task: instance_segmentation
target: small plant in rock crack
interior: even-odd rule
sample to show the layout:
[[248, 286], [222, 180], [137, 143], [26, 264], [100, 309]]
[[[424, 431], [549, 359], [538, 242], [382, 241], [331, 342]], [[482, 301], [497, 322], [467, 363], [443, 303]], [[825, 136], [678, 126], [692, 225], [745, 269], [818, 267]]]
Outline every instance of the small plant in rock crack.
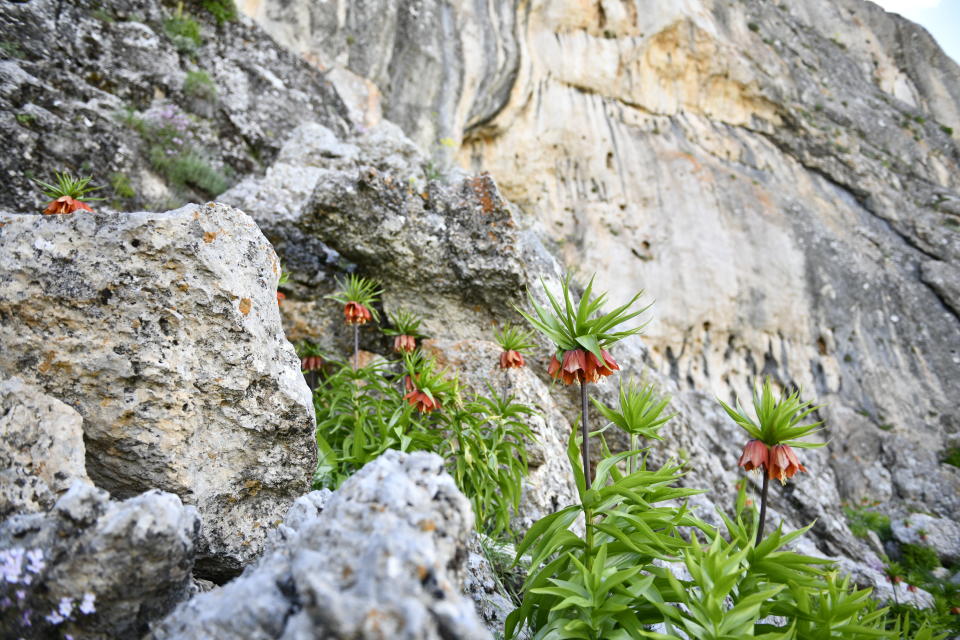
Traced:
[[386, 335], [394, 337], [393, 348], [394, 352], [403, 354], [412, 352], [417, 349], [416, 340], [424, 336], [418, 331], [423, 319], [411, 312], [402, 309], [392, 314], [388, 314], [388, 323], [393, 326], [381, 330]]
[[180, 53], [193, 54], [203, 43], [199, 23], [183, 10], [183, 2], [180, 2], [175, 14], [167, 18], [164, 22], [164, 31], [175, 47]]
[[352, 273], [339, 283], [339, 291], [326, 297], [344, 305], [343, 311], [345, 323], [354, 327], [354, 367], [359, 369], [359, 327], [373, 320], [379, 322], [379, 314], [373, 306], [379, 299], [382, 291], [376, 281], [358, 276]]
[[735, 410], [722, 401], [718, 401], [730, 417], [753, 438], [746, 444], [738, 462], [746, 471], [757, 470], [763, 475], [757, 545], [761, 541], [764, 529], [769, 483], [770, 479], [776, 478], [783, 484], [797, 472], [806, 470], [791, 447], [810, 448], [825, 446], [826, 443], [803, 441], [799, 440], [821, 430], [821, 421], [801, 424], [812, 413], [821, 408], [800, 400], [800, 392], [783, 393], [779, 399], [775, 399], [769, 378], [764, 381], [761, 392], [754, 390], [753, 399], [756, 421], [748, 416], [737, 399]]
[[499, 361], [500, 369], [521, 368], [525, 366], [524, 353], [534, 347], [533, 340], [531, 333], [513, 325], [506, 325], [502, 330], [495, 332], [495, 340], [502, 350]]
[[160, 174], [177, 190], [194, 189], [208, 196], [215, 196], [226, 190], [230, 186], [229, 169], [210, 159], [212, 154], [202, 146], [197, 132], [200, 124], [198, 120], [186, 114], [174, 103], [162, 103], [152, 107], [141, 116], [131, 111], [122, 114], [121, 118], [124, 123], [136, 130], [147, 146], [147, 154], [152, 168]]
[[94, 211], [85, 201], [91, 202], [105, 199], [97, 197], [89, 197], [87, 194], [102, 188], [90, 186], [91, 177], [75, 178], [68, 172], [55, 172], [55, 185], [34, 179], [37, 184], [42, 188], [44, 195], [52, 199], [42, 213], [47, 214], [68, 214], [79, 210]]

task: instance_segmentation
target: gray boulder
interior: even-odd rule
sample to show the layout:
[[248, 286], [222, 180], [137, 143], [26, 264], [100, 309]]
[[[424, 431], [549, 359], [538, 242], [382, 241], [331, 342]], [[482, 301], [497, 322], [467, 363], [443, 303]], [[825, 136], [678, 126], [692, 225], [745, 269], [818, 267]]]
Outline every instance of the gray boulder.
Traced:
[[897, 541], [901, 543], [916, 544], [930, 547], [935, 550], [943, 562], [950, 564], [954, 564], [960, 561], [960, 526], [955, 521], [922, 513], [913, 513], [905, 517], [891, 519], [891, 526], [892, 532]]
[[0, 565], [3, 571], [3, 598], [0, 604], [0, 637], [70, 637], [87, 639], [134, 638], [145, 633], [149, 621], [164, 614], [188, 595], [200, 521], [197, 511], [172, 494], [152, 491], [122, 502], [110, 501], [107, 493], [78, 479], [49, 512], [11, 516], [0, 525]]
[[81, 416], [72, 408], [17, 378], [0, 381], [0, 519], [14, 514], [49, 510], [59, 496], [65, 492], [75, 481], [90, 482], [86, 472]]
[[74, 408], [83, 416], [87, 471], [95, 484], [122, 499], [154, 488], [174, 493], [199, 509], [205, 521], [197, 573], [217, 582], [236, 574], [244, 564], [259, 554], [267, 531], [281, 521], [292, 500], [306, 491], [315, 462], [314, 417], [310, 393], [299, 371], [297, 355], [282, 333], [275, 294], [280, 268], [274, 251], [249, 217], [228, 206], [209, 204], [160, 213], [41, 216], [0, 214], [0, 345], [0, 375], [18, 375]]
[[360, 470], [332, 494], [317, 492], [297, 501], [262, 560], [231, 583], [187, 601], [154, 628], [151, 639], [253, 639], [424, 639], [457, 638], [467, 640], [489, 638], [470, 600], [461, 596], [460, 587], [467, 558], [467, 545], [474, 521], [468, 501], [459, 491], [437, 455], [422, 452], [410, 454], [390, 450]]

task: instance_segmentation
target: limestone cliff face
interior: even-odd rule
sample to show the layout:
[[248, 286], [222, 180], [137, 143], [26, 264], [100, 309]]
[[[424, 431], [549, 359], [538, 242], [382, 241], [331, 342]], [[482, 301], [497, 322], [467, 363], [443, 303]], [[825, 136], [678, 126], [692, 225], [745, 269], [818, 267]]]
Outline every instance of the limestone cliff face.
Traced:
[[[279, 41], [330, 73], [357, 121], [374, 124], [383, 116], [396, 122], [440, 163], [454, 161], [472, 171], [490, 171], [507, 197], [541, 221], [569, 268], [583, 275], [595, 272], [616, 300], [642, 287], [657, 301], [643, 359], [674, 380], [694, 408], [711, 396], [745, 395], [759, 375], [802, 386], [827, 407], [831, 459], [841, 497], [889, 500], [960, 518], [960, 479], [955, 468], [938, 463], [943, 450], [960, 442], [955, 400], [960, 392], [960, 149], [960, 70], [922, 29], [863, 0], [783, 2], [646, 2], [622, 0], [539, 0], [327, 2], [248, 0], [238, 4]], [[692, 428], [707, 429], [710, 417], [694, 411]]]

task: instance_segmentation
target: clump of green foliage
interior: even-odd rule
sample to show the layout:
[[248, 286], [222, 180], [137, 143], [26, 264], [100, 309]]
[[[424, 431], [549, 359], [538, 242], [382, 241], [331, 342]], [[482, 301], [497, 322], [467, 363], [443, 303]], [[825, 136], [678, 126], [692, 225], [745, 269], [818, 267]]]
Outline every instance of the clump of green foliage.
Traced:
[[864, 538], [868, 537], [868, 531], [874, 531], [882, 542], [891, 541], [893, 537], [889, 516], [879, 511], [875, 510], [876, 504], [870, 505], [864, 504], [858, 507], [844, 504], [843, 510], [852, 533], [857, 537]]
[[215, 166], [208, 152], [198, 143], [195, 131], [197, 122], [172, 103], [164, 103], [151, 108], [141, 116], [130, 112], [123, 116], [124, 123], [136, 130], [147, 145], [147, 155], [154, 170], [163, 175], [169, 184], [182, 194], [188, 189], [194, 189], [209, 197], [219, 195], [231, 185], [226, 169]]
[[[479, 529], [495, 536], [508, 533], [510, 520], [519, 504], [521, 481], [528, 471], [525, 443], [534, 439], [525, 420], [536, 411], [531, 407], [495, 393], [466, 395], [455, 378], [437, 370], [433, 360], [417, 352], [405, 357], [403, 367], [379, 358], [363, 368], [324, 358], [333, 371], [319, 382], [313, 394], [317, 418], [317, 439], [320, 455], [314, 477], [314, 486], [335, 488], [352, 473], [388, 449], [407, 451], [434, 451], [446, 459], [448, 470], [473, 506]], [[429, 394], [439, 405], [438, 409], [422, 412], [406, 398], [414, 387]]]
[[213, 81], [207, 72], [202, 70], [187, 72], [183, 85], [183, 91], [189, 96], [203, 100], [212, 101], [216, 99], [217, 95], [217, 90]]
[[176, 49], [182, 53], [192, 54], [202, 45], [203, 41], [199, 23], [188, 14], [183, 13], [182, 3], [178, 8], [177, 13], [167, 18], [164, 22], [164, 31]]
[[960, 468], [960, 446], [954, 446], [946, 449], [942, 458], [942, 462], [956, 467]]
[[218, 25], [235, 20], [237, 16], [237, 10], [234, 0], [200, 0], [200, 6], [214, 17]]

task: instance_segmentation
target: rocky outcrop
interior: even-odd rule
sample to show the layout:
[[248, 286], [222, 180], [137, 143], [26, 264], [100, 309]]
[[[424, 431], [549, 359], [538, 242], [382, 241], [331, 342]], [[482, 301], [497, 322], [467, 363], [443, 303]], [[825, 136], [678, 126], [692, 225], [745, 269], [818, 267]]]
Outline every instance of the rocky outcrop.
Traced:
[[469, 600], [460, 595], [460, 584], [467, 557], [467, 542], [474, 524], [468, 500], [460, 493], [437, 455], [422, 452], [410, 454], [389, 450], [355, 474], [333, 494], [317, 492], [298, 501], [279, 530], [271, 551], [237, 580], [183, 604], [153, 630], [152, 639], [214, 640], [238, 638], [422, 639], [461, 638], [465, 640], [489, 638]]
[[154, 490], [122, 502], [111, 501], [107, 493], [79, 480], [57, 502], [50, 512], [10, 516], [0, 524], [0, 565], [3, 571], [0, 633], [4, 637], [72, 637], [92, 640], [141, 637], [150, 621], [167, 613], [176, 603], [188, 597], [200, 520], [195, 507], [185, 506], [177, 496]]
[[93, 176], [93, 183], [104, 188], [95, 194], [107, 199], [94, 208], [122, 210], [164, 210], [213, 197], [245, 174], [257, 171], [272, 160], [285, 133], [308, 117], [343, 133], [349, 128], [344, 105], [323, 74], [280, 47], [246, 19], [218, 21], [201, 3], [129, 0], [60, 2], [53, 0], [0, 4], [0, 131], [11, 152], [0, 159], [0, 170], [6, 178], [0, 208], [16, 211], [42, 210], [43, 197], [30, 177], [52, 182], [54, 169]]
[[[664, 453], [684, 452], [721, 499], [730, 485], [742, 434], [728, 432], [712, 398], [748, 398], [753, 383], [766, 375], [823, 403], [830, 441], [817, 479], [819, 495], [777, 498], [784, 513], [805, 514], [822, 506], [842, 525], [840, 510], [819, 498], [883, 501], [886, 512], [924, 511], [960, 520], [960, 471], [939, 461], [960, 436], [953, 399], [959, 395], [960, 327], [956, 262], [960, 254], [960, 114], [957, 109], [960, 70], [922, 29], [867, 2], [810, 0], [802, 3], [665, 3], [639, 11], [626, 1], [437, 3], [409, 0], [387, 3], [296, 3], [260, 0], [243, 6], [274, 38], [323, 67], [354, 74], [377, 86], [352, 104], [372, 123], [382, 114], [394, 120], [440, 163], [452, 157], [472, 171], [490, 171], [502, 195], [539, 219], [567, 266], [587, 275], [594, 271], [616, 301], [643, 287], [656, 302], [645, 337], [649, 350], [636, 349], [631, 361], [657, 370], [684, 412]], [[449, 137], [458, 150], [437, 143]]]
[[19, 513], [46, 511], [52, 508], [57, 498], [69, 489], [75, 481], [90, 483], [85, 468], [85, 450], [83, 441], [82, 418], [74, 409], [16, 377], [0, 381], [0, 519]]
[[0, 215], [0, 373], [21, 376], [82, 414], [87, 471], [95, 484], [122, 499], [155, 488], [174, 493], [197, 507], [205, 520], [198, 572], [218, 580], [235, 573], [261, 550], [266, 530], [277, 524], [293, 500], [307, 489], [316, 457], [312, 402], [295, 354], [281, 331], [275, 291], [281, 267], [272, 249], [248, 215], [224, 205], [190, 206], [169, 213], [81, 214], [62, 216]]
[[475, 337], [496, 321], [515, 316], [511, 306], [534, 276], [556, 270], [556, 262], [500, 193], [494, 179], [483, 175], [469, 178], [455, 171], [445, 176], [431, 174], [428, 162], [396, 127], [386, 122], [347, 142], [319, 124], [306, 124], [292, 133], [277, 160], [264, 176], [252, 176], [221, 196], [222, 200], [250, 213], [283, 257], [292, 274], [291, 293], [308, 304], [285, 303], [283, 310], [288, 319], [288, 335], [294, 340], [306, 337], [329, 344], [348, 335], [331, 312], [336, 306], [321, 297], [334, 288], [336, 276], [361, 264], [364, 276], [376, 278], [385, 288], [383, 306], [389, 313], [403, 306], [424, 315], [427, 334]]

